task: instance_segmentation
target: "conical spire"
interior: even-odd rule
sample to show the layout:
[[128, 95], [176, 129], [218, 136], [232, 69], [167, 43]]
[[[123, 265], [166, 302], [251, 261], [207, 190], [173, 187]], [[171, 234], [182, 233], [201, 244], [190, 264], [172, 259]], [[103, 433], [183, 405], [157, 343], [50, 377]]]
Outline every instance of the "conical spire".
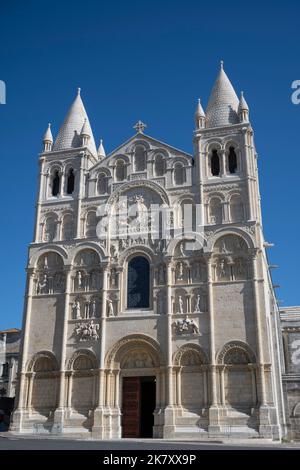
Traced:
[[43, 142], [49, 142], [53, 143], [53, 138], [51, 130], [51, 123], [48, 123], [48, 126], [43, 138]]
[[245, 110], [249, 111], [249, 108], [247, 103], [244, 97], [244, 94], [242, 90], [239, 103], [239, 110]]
[[81, 135], [84, 136], [91, 137], [90, 130], [91, 132], [91, 130], [90, 126], [89, 126], [87, 121], [85, 117], [84, 121], [81, 131]]
[[197, 109], [196, 107], [195, 117], [205, 117], [205, 115], [201, 102], [200, 97], [198, 100]]
[[78, 93], [62, 125], [60, 129], [52, 150], [60, 150], [81, 147], [82, 145], [82, 131], [84, 127], [89, 137], [88, 146], [89, 150], [95, 155], [97, 154], [95, 143], [93, 135], [87, 114], [80, 95], [80, 88], [78, 88]]
[[205, 114], [200, 99], [198, 99], [198, 102], [195, 114], [195, 121], [196, 129], [200, 129], [205, 127]]
[[44, 150], [45, 151], [51, 151], [52, 146], [53, 142], [53, 138], [51, 130], [51, 123], [49, 123], [46, 131], [43, 138]]
[[98, 157], [101, 159], [106, 157], [106, 153], [103, 145], [103, 141], [101, 138], [98, 150]]
[[249, 108], [247, 103], [244, 97], [244, 95], [243, 90], [241, 93], [238, 110], [238, 114], [241, 122], [248, 122], [249, 120]]
[[218, 127], [239, 123], [238, 114], [238, 110], [239, 100], [232, 85], [223, 68], [223, 61], [221, 61], [220, 71], [211, 93], [206, 111], [207, 127]]

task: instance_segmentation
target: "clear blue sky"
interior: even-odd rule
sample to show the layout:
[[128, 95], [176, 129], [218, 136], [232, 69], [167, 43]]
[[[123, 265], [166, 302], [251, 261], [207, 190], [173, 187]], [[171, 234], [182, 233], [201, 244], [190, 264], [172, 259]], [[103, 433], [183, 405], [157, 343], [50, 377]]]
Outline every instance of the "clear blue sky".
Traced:
[[300, 304], [299, 271], [300, 267], [299, 234], [300, 225], [299, 204], [300, 152], [298, 138], [300, 126], [300, 107], [291, 103], [291, 82], [300, 78], [300, 1], [254, 1], [250, 2], [226, 1], [202, 2], [194, 0], [104, 1], [11, 0], [1, 3], [0, 56], [0, 78], [7, 84], [7, 105], [0, 105], [0, 148], [2, 164], [1, 179], [1, 285], [0, 329], [20, 326], [23, 306], [27, 245], [32, 240], [37, 174], [37, 160], [43, 134], [50, 120], [55, 135], [80, 85], [96, 140], [103, 138], [106, 150], [110, 151], [134, 133], [132, 126], [139, 118], [148, 124], [148, 134], [192, 153], [193, 116], [197, 98], [201, 97], [205, 105], [218, 70], [220, 58], [225, 61], [225, 69], [237, 91], [244, 90], [250, 108], [259, 156], [260, 179], [266, 238], [277, 245], [271, 252], [271, 262], [281, 265], [275, 274], [275, 282], [282, 286], [277, 296], [288, 305]]

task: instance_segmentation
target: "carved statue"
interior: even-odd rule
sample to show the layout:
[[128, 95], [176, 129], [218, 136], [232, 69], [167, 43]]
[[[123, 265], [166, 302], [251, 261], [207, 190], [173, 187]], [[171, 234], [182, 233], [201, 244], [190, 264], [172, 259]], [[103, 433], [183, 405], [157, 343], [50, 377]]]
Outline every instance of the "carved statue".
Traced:
[[117, 285], [117, 276], [116, 269], [114, 268], [112, 268], [111, 273], [111, 285], [112, 287], [116, 287]]
[[81, 309], [80, 302], [77, 298], [73, 303], [72, 307], [73, 315], [74, 318], [77, 319], [81, 318]]
[[200, 313], [201, 311], [201, 297], [199, 293], [196, 298], [195, 309], [194, 308], [194, 313]]
[[83, 289], [83, 278], [82, 273], [81, 271], [77, 271], [76, 274], [77, 287], [81, 289], [82, 287]]
[[179, 313], [182, 314], [184, 313], [184, 302], [181, 294], [180, 296], [179, 294], [178, 299], [178, 305]]
[[114, 312], [114, 306], [113, 301], [112, 299], [108, 297], [107, 299], [108, 311], [108, 317], [111, 317], [115, 315]]
[[49, 292], [49, 287], [48, 278], [47, 274], [45, 274], [39, 279], [37, 287], [37, 294], [48, 294]]
[[96, 317], [97, 304], [95, 299], [93, 299], [90, 303], [90, 317]]
[[179, 280], [183, 280], [184, 278], [184, 266], [182, 262], [180, 262], [179, 264], [178, 262], [177, 269], [177, 279]]

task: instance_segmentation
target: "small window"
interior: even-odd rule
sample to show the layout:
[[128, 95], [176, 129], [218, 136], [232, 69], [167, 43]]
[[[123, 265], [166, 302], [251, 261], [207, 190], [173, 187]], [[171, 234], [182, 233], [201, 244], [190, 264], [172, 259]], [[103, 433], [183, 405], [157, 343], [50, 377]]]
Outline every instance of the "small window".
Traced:
[[74, 191], [75, 179], [74, 174], [74, 170], [72, 169], [70, 169], [68, 174], [67, 181], [67, 194], [72, 194]]
[[161, 155], [157, 155], [155, 158], [155, 176], [163, 176], [165, 172], [165, 166], [164, 157]]
[[146, 152], [143, 146], [137, 146], [135, 149], [134, 163], [135, 171], [137, 172], [144, 171], [146, 168]]
[[186, 181], [185, 170], [182, 164], [180, 163], [179, 163], [175, 165], [174, 170], [174, 180], [176, 185], [183, 185], [185, 182]]
[[123, 181], [126, 177], [126, 171], [125, 162], [122, 160], [118, 160], [116, 163], [116, 180], [119, 181]]
[[220, 174], [220, 161], [219, 156], [217, 150], [213, 150], [212, 152], [211, 161], [211, 172], [212, 176], [219, 176]]
[[57, 196], [59, 194], [60, 186], [60, 179], [59, 172], [56, 170], [53, 176], [52, 185], [52, 196]]
[[107, 193], [107, 177], [105, 173], [100, 173], [99, 177], [98, 178], [98, 194], [102, 195]]
[[237, 171], [237, 156], [234, 147], [230, 147], [228, 157], [228, 163], [229, 173], [231, 174], [235, 174]]

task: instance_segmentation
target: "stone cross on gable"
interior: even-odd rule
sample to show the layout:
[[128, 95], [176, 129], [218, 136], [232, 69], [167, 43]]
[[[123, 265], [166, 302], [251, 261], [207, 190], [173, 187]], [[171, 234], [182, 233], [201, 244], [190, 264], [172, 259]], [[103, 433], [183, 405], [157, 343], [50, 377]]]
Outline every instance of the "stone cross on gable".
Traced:
[[148, 126], [145, 124], [140, 120], [132, 127], [138, 132], [136, 133], [143, 133], [145, 128]]

